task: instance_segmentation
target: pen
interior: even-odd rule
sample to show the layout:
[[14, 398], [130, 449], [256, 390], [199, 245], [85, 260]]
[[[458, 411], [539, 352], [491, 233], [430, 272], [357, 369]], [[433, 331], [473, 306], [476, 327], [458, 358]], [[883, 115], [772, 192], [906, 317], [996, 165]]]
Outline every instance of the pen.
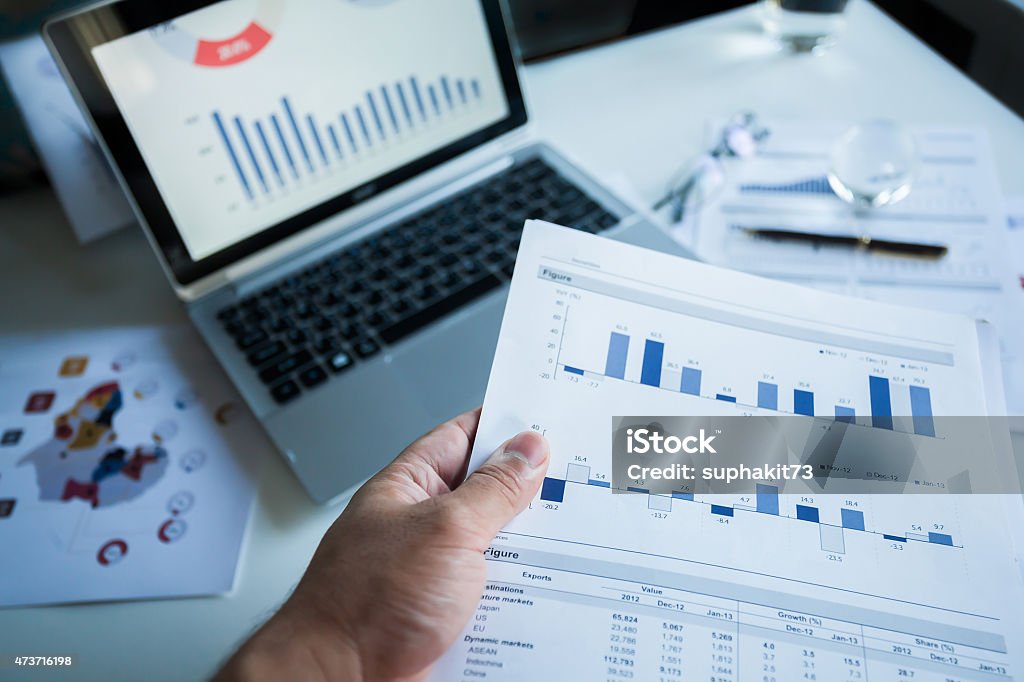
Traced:
[[808, 232], [775, 228], [763, 228], [741, 227], [742, 232], [754, 237], [776, 241], [802, 241], [819, 245], [842, 246], [870, 251], [886, 252], [899, 255], [933, 259], [941, 258], [947, 254], [949, 247], [943, 244], [899, 241], [873, 238], [866, 235], [838, 235]]

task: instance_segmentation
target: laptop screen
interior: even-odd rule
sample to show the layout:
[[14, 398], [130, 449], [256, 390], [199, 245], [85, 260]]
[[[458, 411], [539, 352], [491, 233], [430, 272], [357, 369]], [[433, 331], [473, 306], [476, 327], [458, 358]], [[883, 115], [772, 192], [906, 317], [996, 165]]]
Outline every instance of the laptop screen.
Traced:
[[[182, 282], [210, 268], [195, 267], [227, 254], [239, 256], [276, 240], [254, 238], [285, 225], [284, 235], [317, 221], [332, 213], [500, 133], [523, 107], [509, 62], [511, 50], [494, 39], [505, 32], [494, 4], [477, 0], [227, 0], [203, 5], [151, 24], [123, 6], [116, 22], [101, 20], [89, 23], [107, 35], [84, 42], [81, 17], [71, 40], [51, 40], [67, 64], [70, 41], [86, 56], [118, 115], [113, 122], [91, 87], [80, 88], [93, 117], [125, 126], [129, 140], [106, 142], [119, 167], [131, 165], [133, 153], [139, 157], [156, 196], [133, 195], [155, 233], [153, 215], [165, 214], [178, 239], [157, 235], [167, 261]], [[75, 68], [67, 69], [78, 86]], [[159, 200], [160, 211], [148, 205]]]

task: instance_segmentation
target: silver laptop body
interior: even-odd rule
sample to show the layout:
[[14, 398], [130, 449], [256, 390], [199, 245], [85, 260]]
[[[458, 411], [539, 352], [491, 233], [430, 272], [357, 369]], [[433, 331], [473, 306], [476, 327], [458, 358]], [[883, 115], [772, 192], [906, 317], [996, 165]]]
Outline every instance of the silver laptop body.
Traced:
[[[92, 49], [122, 36], [141, 35], [140, 30], [159, 30], [176, 38], [175, 50], [187, 32], [176, 30], [176, 15], [197, 3], [148, 3], [144, 0], [117, 0], [53, 20], [44, 27], [44, 35], [116, 172], [175, 290], [197, 328], [314, 501], [322, 503], [338, 499], [393, 458], [406, 445], [438, 423], [481, 403], [497, 338], [508, 282], [453, 310], [394, 343], [381, 343], [380, 351], [283, 402], [275, 398], [225, 326], [221, 312], [282, 280], [393, 226], [531, 159], [539, 158], [615, 218], [601, 234], [655, 249], [683, 254], [681, 247], [535, 135], [529, 126], [502, 12], [497, 0], [478, 0], [488, 17], [491, 44], [497, 63], [503, 64], [505, 89], [519, 97], [516, 124], [473, 143], [442, 161], [390, 184], [371, 179], [350, 193], [346, 207], [247, 252], [225, 264], [186, 278], [174, 263], [182, 250], [167, 246], [175, 225], [168, 226], [161, 202], [127, 130], [128, 115], [118, 110], [92, 59]], [[460, 96], [470, 88], [458, 82]]]

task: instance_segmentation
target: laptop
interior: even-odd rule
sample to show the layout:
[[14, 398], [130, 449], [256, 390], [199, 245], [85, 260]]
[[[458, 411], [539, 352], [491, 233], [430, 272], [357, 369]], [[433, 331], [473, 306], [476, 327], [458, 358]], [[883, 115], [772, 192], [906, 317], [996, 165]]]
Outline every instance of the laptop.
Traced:
[[501, 3], [496, 0], [226, 0], [221, 2], [122, 0], [98, 5], [51, 20], [44, 27], [45, 38], [111, 162], [160, 263], [195, 325], [312, 498], [322, 503], [339, 497], [390, 461], [404, 446], [439, 422], [481, 403], [524, 220], [538, 218], [677, 254], [681, 247], [531, 132]]

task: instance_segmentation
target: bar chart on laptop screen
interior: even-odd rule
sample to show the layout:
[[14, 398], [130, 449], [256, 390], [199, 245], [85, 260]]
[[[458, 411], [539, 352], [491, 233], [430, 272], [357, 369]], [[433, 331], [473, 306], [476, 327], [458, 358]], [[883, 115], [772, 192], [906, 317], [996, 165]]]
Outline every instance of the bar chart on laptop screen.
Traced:
[[95, 58], [193, 258], [201, 258], [347, 190], [369, 185], [375, 178], [498, 121], [509, 113], [481, 4], [473, 0], [362, 2], [330, 0], [290, 3], [279, 0], [227, 0], [95, 48]]
[[792, 420], [821, 416], [887, 439], [943, 439], [942, 415], [974, 414], [984, 400], [969, 349], [956, 335], [932, 334], [927, 320], [912, 311], [877, 334], [855, 306], [841, 309], [799, 300], [799, 291], [755, 281], [741, 289], [717, 272], [697, 266], [660, 272], [656, 262], [633, 262], [619, 251], [583, 248], [568, 234], [564, 251], [532, 253], [529, 227], [517, 266], [478, 437], [496, 442], [524, 426], [545, 434], [551, 446], [551, 463], [530, 506], [503, 530], [492, 546], [488, 590], [475, 619], [440, 669], [452, 679], [481, 663], [478, 641], [526, 641], [530, 654], [498, 645], [490, 659], [519, 674], [536, 673], [543, 660], [541, 679], [561, 679], [568, 672], [548, 637], [573, 645], [572, 672], [590, 679], [834, 680], [977, 679], [1012, 678], [1009, 636], [1020, 639], [1001, 607], [1000, 589], [981, 578], [1016, 551], [1007, 535], [987, 530], [1001, 525], [1004, 512], [996, 496], [787, 494], [769, 480], [753, 485], [749, 493], [702, 494], [681, 481], [675, 491], [614, 481], [611, 464], [612, 415], [790, 415]]

